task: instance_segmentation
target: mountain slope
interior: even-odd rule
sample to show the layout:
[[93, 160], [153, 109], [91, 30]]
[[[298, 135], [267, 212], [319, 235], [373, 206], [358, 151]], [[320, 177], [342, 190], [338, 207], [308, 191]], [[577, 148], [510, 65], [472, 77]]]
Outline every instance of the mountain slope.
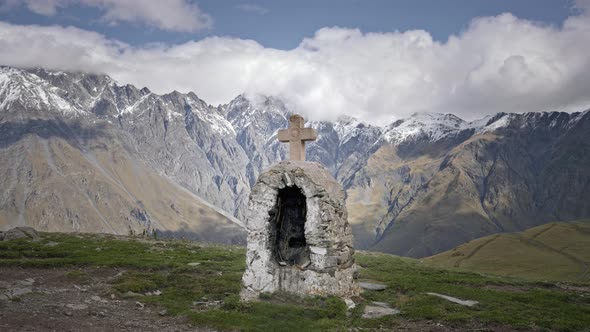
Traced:
[[[103, 232], [121, 234], [159, 231], [201, 233], [201, 239], [228, 243], [242, 239], [243, 231], [225, 216], [190, 192], [158, 174], [133, 158], [120, 146], [102, 135], [108, 135], [108, 131], [102, 132], [97, 128], [87, 131], [63, 123], [47, 121], [26, 122], [19, 125], [0, 123], [0, 137], [9, 132], [19, 131], [22, 136], [16, 143], [1, 149], [3, 161], [0, 165], [1, 182], [4, 189], [0, 198], [0, 224], [5, 227], [20, 226], [31, 226], [39, 230], [58, 231]], [[86, 136], [87, 142], [72, 142], [76, 137], [62, 136], [63, 132], [92, 132], [93, 138]], [[36, 128], [44, 128], [40, 136], [34, 134]]]
[[[373, 249], [415, 257], [428, 256], [456, 246], [471, 239], [498, 232], [520, 231], [554, 220], [574, 220], [590, 215], [590, 204], [582, 198], [590, 193], [590, 112], [570, 114], [558, 113], [501, 114], [489, 121], [504, 123], [490, 131], [485, 129], [458, 144], [454, 143], [447, 147], [450, 138], [439, 141], [439, 150], [432, 150], [437, 144], [427, 144], [429, 160], [419, 167], [408, 164], [425, 157], [402, 157], [402, 165], [409, 167], [408, 184], [398, 191], [378, 231], [382, 232]], [[419, 141], [397, 146], [395, 154], [404, 156], [403, 148], [415, 153], [421, 149]], [[410, 242], [417, 237], [421, 239], [420, 243]]]
[[551, 223], [532, 228], [524, 232], [499, 234], [487, 236], [461, 245], [453, 249], [425, 259], [424, 263], [446, 267], [456, 267], [472, 271], [508, 276], [541, 279], [573, 281], [590, 281], [590, 227], [590, 219], [575, 222]]
[[[192, 233], [202, 240], [224, 242], [243, 241], [245, 231], [222, 212], [158, 171], [149, 153], [139, 144], [132, 144], [140, 135], [132, 132], [138, 125], [129, 125], [129, 131], [123, 131], [110, 119], [119, 118], [119, 125], [134, 122], [133, 118], [126, 120], [121, 119], [125, 113], [114, 116], [106, 111], [98, 110], [96, 105], [107, 105], [108, 97], [100, 97], [108, 90], [139, 92], [133, 88], [118, 86], [107, 78], [78, 74], [59, 74], [37, 71], [41, 76], [15, 69], [4, 69], [2, 75], [14, 78], [0, 80], [0, 94], [3, 108], [0, 113], [0, 169], [2, 188], [0, 195], [0, 224], [4, 230], [13, 226], [32, 226], [39, 230], [59, 231], [106, 232], [118, 234], [150, 232]], [[59, 79], [75, 85], [66, 90], [48, 83]], [[149, 126], [152, 145], [157, 139], [162, 126]], [[158, 121], [164, 110], [147, 119], [140, 117], [146, 121]], [[131, 103], [147, 98], [129, 93]], [[87, 85], [97, 80], [104, 82], [102, 88]], [[43, 75], [48, 77], [47, 81], [42, 80]], [[162, 151], [149, 150], [156, 154]]]
[[[467, 241], [497, 232], [520, 231], [551, 221], [590, 218], [590, 206], [585, 199], [590, 193], [590, 111], [570, 114], [557, 112], [516, 114], [499, 113], [470, 123], [450, 114], [418, 113], [383, 127], [373, 126], [345, 115], [334, 121], [306, 122], [318, 130], [318, 140], [307, 144], [307, 159], [324, 164], [345, 189], [350, 222], [354, 231], [356, 247], [415, 257], [429, 256], [452, 248]], [[44, 156], [49, 148], [54, 160], [64, 149], [80, 167], [97, 169], [95, 179], [105, 175], [105, 183], [132, 181], [137, 168], [149, 173], [225, 213], [243, 221], [250, 189], [263, 169], [287, 156], [287, 146], [276, 139], [276, 130], [286, 127], [290, 109], [275, 97], [259, 97], [251, 100], [242, 95], [225, 105], [212, 107], [191, 92], [160, 95], [128, 85], [122, 85], [103, 75], [0, 67], [0, 125], [6, 128], [0, 135], [0, 167], [7, 175], [7, 189], [13, 183], [33, 182], [44, 173], [16, 174], [33, 157]], [[25, 189], [2, 191], [7, 223], [13, 224], [22, 214]], [[154, 199], [141, 198], [146, 211], [166, 211]], [[79, 213], [98, 215], [86, 198]], [[158, 192], [160, 185], [151, 188], [136, 188], [132, 195], [139, 197], [146, 191]], [[64, 205], [51, 205], [57, 214], [64, 215], [68, 208]], [[53, 169], [51, 159], [42, 157], [44, 168]], [[185, 223], [181, 217], [167, 215], [156, 218], [160, 222], [167, 217]], [[41, 151], [26, 158], [22, 151]], [[174, 200], [166, 195], [159, 195], [159, 201]], [[107, 179], [117, 172], [121, 173], [114, 182]], [[62, 182], [73, 182], [77, 178], [68, 176]], [[89, 223], [101, 223], [100, 218], [94, 217]], [[101, 171], [122, 166], [125, 170]], [[130, 211], [141, 206], [127, 205]], [[126, 160], [121, 166], [116, 162], [121, 158]]]

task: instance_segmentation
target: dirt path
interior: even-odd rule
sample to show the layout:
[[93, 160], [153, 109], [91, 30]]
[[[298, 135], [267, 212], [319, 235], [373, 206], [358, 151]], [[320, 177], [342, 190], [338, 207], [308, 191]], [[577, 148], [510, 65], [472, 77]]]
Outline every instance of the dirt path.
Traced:
[[152, 331], [156, 332], [179, 331], [213, 331], [193, 327], [183, 318], [169, 316], [159, 308], [152, 306], [137, 304], [142, 299], [122, 298], [110, 293], [110, 280], [121, 271], [113, 268], [86, 268], [81, 271], [88, 277], [84, 282], [80, 282], [80, 277], [73, 276], [68, 269], [30, 269], [3, 267], [0, 270], [0, 331]]

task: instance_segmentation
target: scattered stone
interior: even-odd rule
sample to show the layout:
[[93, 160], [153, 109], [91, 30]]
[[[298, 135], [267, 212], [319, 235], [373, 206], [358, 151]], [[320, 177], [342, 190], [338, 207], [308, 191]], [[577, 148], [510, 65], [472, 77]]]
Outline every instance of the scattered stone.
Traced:
[[111, 299], [114, 300], [115, 298], [115, 294], [110, 294]]
[[347, 310], [351, 310], [355, 308], [356, 306], [356, 305], [353, 300], [352, 300], [348, 298], [344, 299], [345, 303], [347, 306]]
[[167, 310], [164, 309], [164, 310], [159, 311], [159, 313], [157, 313], [161, 316], [165, 316], [167, 314]]
[[142, 303], [137, 301], [136, 303], [135, 301], [136, 306], [140, 308], [141, 309], [142, 309], [146, 306]]
[[46, 242], [45, 246], [52, 247], [58, 245], [59, 243], [51, 241], [47, 243]]
[[214, 301], [195, 301], [193, 302], [193, 306], [208, 306], [206, 307], [214, 306], [222, 305], [223, 301], [217, 300], [218, 301], [212, 300]]
[[429, 292], [425, 294], [439, 297], [447, 300], [451, 302], [465, 306], [471, 307], [479, 303], [478, 301], [468, 300], [464, 300], [453, 297], [446, 295], [435, 293]]
[[385, 316], [394, 315], [401, 313], [398, 309], [390, 308], [388, 304], [381, 302], [372, 302], [372, 306], [366, 305], [362, 317], [363, 318], [377, 318]]
[[84, 304], [67, 304], [66, 307], [73, 310], [84, 310], [88, 309], [88, 305]]
[[136, 293], [131, 291], [127, 291], [125, 294], [126, 296], [133, 297], [139, 297], [137, 296], [141, 297], [145, 295], [138, 293]]
[[72, 312], [70, 311], [64, 311], [64, 315], [69, 316], [67, 317], [72, 316]]
[[32, 286], [34, 284], [35, 280], [36, 279], [30, 278], [26, 278], [28, 279], [21, 280], [17, 282], [19, 285], [26, 286]]
[[382, 284], [367, 282], [359, 282], [360, 287], [363, 289], [369, 290], [380, 291], [384, 290], [388, 287], [386, 285]]
[[89, 290], [85, 287], [82, 287], [74, 284], [73, 287], [81, 292], [86, 292]]
[[201, 264], [200, 262], [192, 262], [187, 264], [189, 266], [197, 266]]
[[108, 303], [108, 300], [102, 298], [98, 296], [92, 296], [91, 299], [93, 301], [103, 303], [105, 304]]
[[391, 307], [388, 303], [382, 302], [373, 301], [372, 304], [380, 307], [387, 308], [391, 308]]
[[21, 288], [15, 288], [7, 289], [0, 297], [0, 299], [9, 300], [9, 299], [13, 299], [32, 292], [32, 289], [29, 287], [23, 287]]
[[150, 296], [159, 296], [163, 293], [159, 290], [154, 290], [156, 291], [151, 291], [146, 293], [145, 295]]

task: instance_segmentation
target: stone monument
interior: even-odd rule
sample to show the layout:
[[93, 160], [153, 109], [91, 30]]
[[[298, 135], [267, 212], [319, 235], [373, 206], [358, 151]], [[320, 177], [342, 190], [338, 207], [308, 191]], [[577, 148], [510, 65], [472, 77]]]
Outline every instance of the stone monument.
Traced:
[[281, 291], [301, 295], [332, 295], [348, 298], [359, 295], [360, 290], [356, 278], [356, 267], [353, 256], [354, 251], [351, 228], [348, 223], [343, 190], [326, 168], [315, 162], [305, 162], [305, 141], [313, 141], [318, 137], [314, 128], [303, 128], [304, 121], [301, 116], [293, 115], [290, 119], [288, 129], [279, 130], [278, 137], [281, 142], [289, 142], [291, 160], [281, 162], [269, 168], [260, 175], [251, 192], [245, 225], [248, 233], [247, 258], [247, 267], [242, 279], [243, 287], [241, 295], [243, 300], [256, 300], [260, 293], [271, 293]]

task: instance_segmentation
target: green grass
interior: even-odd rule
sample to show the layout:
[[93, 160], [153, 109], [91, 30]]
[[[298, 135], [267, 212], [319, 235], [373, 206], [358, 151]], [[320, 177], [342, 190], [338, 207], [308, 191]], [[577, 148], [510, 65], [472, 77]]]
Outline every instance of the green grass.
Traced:
[[[560, 331], [587, 331], [590, 326], [590, 293], [568, 291], [551, 283], [478, 274], [429, 266], [418, 261], [389, 255], [363, 252], [355, 254], [360, 268], [360, 278], [377, 281], [389, 285], [385, 291], [363, 293], [364, 302], [347, 315], [343, 300], [336, 298], [300, 298], [284, 294], [264, 294], [259, 303], [243, 303], [239, 301], [242, 274], [245, 267], [245, 251], [244, 247], [199, 245], [182, 241], [146, 241], [138, 239], [121, 239], [106, 235], [80, 235], [44, 234], [38, 242], [21, 239], [0, 243], [0, 266], [53, 267], [64, 267], [72, 270], [66, 273], [67, 278], [86, 278], [83, 268], [91, 266], [125, 267], [127, 271], [112, 281], [112, 290], [125, 297], [127, 292], [142, 293], [159, 290], [163, 293], [159, 296], [142, 296], [140, 301], [167, 310], [168, 314], [188, 317], [196, 326], [206, 326], [221, 330], [263, 331], [340, 331], [355, 327], [370, 329], [392, 329], [401, 324], [410, 324], [414, 321], [433, 320], [452, 326], [469, 328], [483, 324], [502, 325], [527, 329], [535, 328]], [[375, 319], [361, 319], [363, 304], [369, 301], [381, 301], [401, 310], [401, 315]], [[435, 292], [481, 302], [470, 309], [424, 293]], [[194, 304], [195, 301], [215, 303], [212, 305]], [[590, 284], [578, 284], [587, 290]], [[187, 263], [200, 263], [194, 267]]]
[[[364, 294], [368, 300], [388, 302], [401, 310], [406, 318], [415, 320], [424, 319], [442, 320], [453, 323], [472, 321], [507, 324], [516, 328], [532, 328], [536, 327], [559, 330], [583, 330], [590, 327], [590, 294], [568, 292], [556, 287], [552, 284], [511, 278], [492, 276], [433, 267], [423, 264], [418, 261], [374, 253], [357, 256], [357, 262], [366, 268], [362, 270], [362, 277], [380, 281], [390, 286], [385, 291]], [[427, 292], [441, 293], [464, 299], [475, 300], [481, 303], [472, 308], [456, 305], [445, 300], [423, 294]]]

